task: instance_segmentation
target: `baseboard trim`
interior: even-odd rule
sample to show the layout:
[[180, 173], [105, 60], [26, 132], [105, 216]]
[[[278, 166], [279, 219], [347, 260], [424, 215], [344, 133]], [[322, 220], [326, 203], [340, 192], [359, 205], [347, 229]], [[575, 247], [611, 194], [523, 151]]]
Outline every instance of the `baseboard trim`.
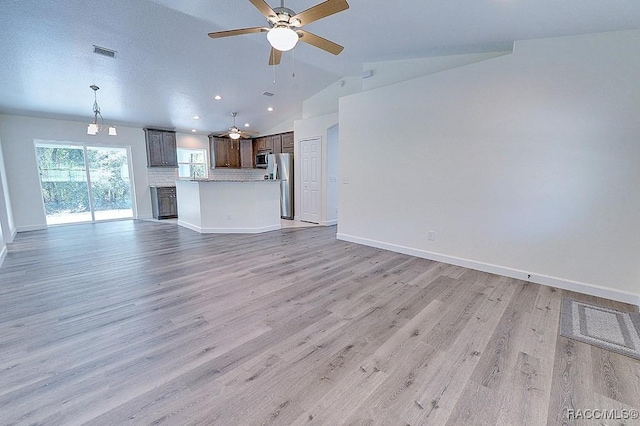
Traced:
[[354, 236], [338, 232], [337, 239], [405, 254], [489, 273], [500, 275], [566, 290], [622, 302], [640, 307], [640, 295], [593, 284], [584, 283], [527, 271], [460, 258], [384, 242]]
[[330, 226], [337, 225], [338, 221], [336, 218], [335, 220], [325, 221], [320, 222], [321, 225], [326, 226]]
[[3, 263], [8, 251], [6, 245], [3, 245], [2, 249], [0, 251], [0, 267], [1, 267]]
[[208, 233], [231, 234], [251, 234], [267, 232], [281, 229], [281, 224], [255, 228], [204, 228], [184, 221], [178, 220], [177, 224], [193, 231], [205, 234]]
[[46, 230], [48, 225], [44, 224], [42, 225], [38, 225], [20, 226], [16, 228], [17, 233], [18, 232], [25, 232], [41, 230]]
[[136, 218], [136, 219], [141, 220], [153, 219], [153, 215], [149, 214], [147, 215], [138, 215]]

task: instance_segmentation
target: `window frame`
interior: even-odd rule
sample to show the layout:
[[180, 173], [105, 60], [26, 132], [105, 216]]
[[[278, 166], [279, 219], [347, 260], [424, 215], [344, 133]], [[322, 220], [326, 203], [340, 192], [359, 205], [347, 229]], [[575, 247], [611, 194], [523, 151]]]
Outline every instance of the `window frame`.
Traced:
[[[204, 165], [204, 174], [203, 178], [208, 178], [208, 169], [207, 154], [207, 150], [202, 148], [185, 148], [177, 147], [178, 167], [178, 177], [181, 179], [192, 178], [191, 173], [187, 176], [180, 176], [180, 166], [189, 166], [189, 170], [191, 171], [191, 166], [196, 165]], [[180, 155], [181, 151], [193, 152], [197, 152], [202, 154], [203, 158], [203, 162], [186, 162], [180, 161], [181, 157]]]

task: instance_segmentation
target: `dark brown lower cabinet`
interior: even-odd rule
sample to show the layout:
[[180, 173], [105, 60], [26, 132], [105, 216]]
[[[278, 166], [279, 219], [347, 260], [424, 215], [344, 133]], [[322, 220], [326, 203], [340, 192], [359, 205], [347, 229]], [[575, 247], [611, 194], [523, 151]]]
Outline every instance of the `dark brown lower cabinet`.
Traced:
[[151, 187], [152, 212], [154, 218], [159, 219], [177, 218], [177, 206], [176, 187]]

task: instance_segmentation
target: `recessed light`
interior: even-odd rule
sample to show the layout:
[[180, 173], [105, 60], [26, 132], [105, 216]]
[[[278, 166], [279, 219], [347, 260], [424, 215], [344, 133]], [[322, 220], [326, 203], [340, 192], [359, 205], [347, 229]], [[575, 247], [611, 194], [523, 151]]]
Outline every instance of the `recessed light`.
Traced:
[[199, 115], [195, 115], [194, 117], [193, 115], [193, 119], [197, 120], [201, 118]]
[[196, 129], [192, 129], [191, 132], [194, 133], [197, 131]]
[[249, 123], [245, 123], [244, 126], [245, 127], [250, 127], [250, 124]]
[[217, 95], [213, 98], [216, 100], [221, 100], [222, 98], [222, 96], [218, 95]]
[[266, 109], [270, 112], [271, 112], [275, 109], [273, 107], [269, 107]]

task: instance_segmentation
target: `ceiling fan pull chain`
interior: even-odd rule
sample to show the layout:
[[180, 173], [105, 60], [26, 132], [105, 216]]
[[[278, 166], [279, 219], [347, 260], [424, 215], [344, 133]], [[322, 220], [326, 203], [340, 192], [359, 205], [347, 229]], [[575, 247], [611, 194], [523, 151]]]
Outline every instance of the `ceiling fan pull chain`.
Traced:
[[273, 83], [275, 86], [276, 82], [276, 66], [274, 65], [272, 66], [273, 72]]
[[292, 78], [295, 78], [295, 49], [293, 49], [292, 52], [293, 57], [292, 60], [293, 65], [292, 68]]

